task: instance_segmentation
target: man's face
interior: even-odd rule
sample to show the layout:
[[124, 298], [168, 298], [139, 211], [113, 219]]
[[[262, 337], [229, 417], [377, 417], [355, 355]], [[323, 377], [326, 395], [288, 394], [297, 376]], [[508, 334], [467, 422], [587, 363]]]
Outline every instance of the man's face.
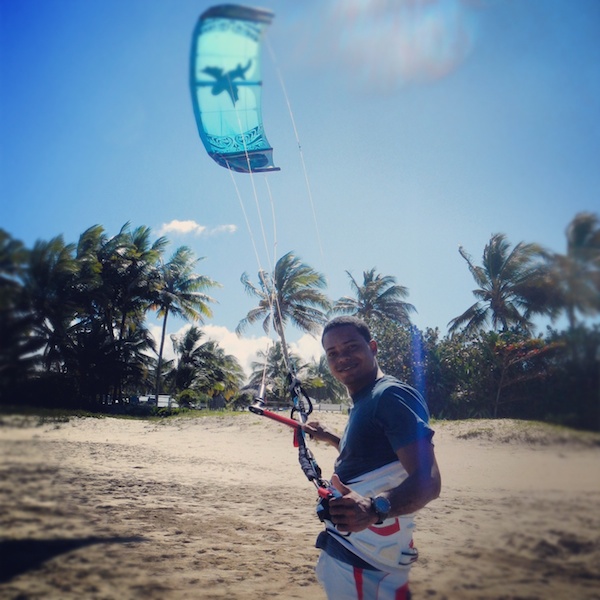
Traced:
[[346, 386], [350, 394], [357, 392], [376, 379], [378, 368], [376, 360], [377, 344], [373, 339], [369, 343], [363, 338], [355, 327], [351, 325], [342, 325], [334, 328], [327, 332], [323, 339], [323, 345], [330, 370], [334, 377]]

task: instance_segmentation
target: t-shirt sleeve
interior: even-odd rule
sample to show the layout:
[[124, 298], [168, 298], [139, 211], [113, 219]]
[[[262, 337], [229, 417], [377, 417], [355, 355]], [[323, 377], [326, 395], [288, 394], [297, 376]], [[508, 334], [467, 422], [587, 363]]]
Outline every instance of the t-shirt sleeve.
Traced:
[[376, 412], [376, 418], [395, 452], [401, 448], [423, 439], [431, 440], [434, 434], [430, 426], [428, 412], [424, 400], [413, 390], [405, 390], [401, 388], [390, 388], [380, 397]]

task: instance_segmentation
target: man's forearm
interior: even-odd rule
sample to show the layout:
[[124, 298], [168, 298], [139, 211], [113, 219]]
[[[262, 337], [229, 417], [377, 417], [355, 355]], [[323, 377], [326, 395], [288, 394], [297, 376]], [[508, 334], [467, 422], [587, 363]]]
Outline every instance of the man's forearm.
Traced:
[[328, 431], [326, 436], [324, 437], [323, 441], [324, 441], [330, 445], [334, 446], [335, 448], [339, 450], [340, 441], [341, 441], [340, 437], [333, 433], [329, 431]]
[[339, 449], [341, 438], [327, 428], [323, 426], [318, 422], [310, 422], [301, 427], [301, 428], [312, 438], [318, 441], [322, 441]]
[[415, 472], [406, 479], [397, 487], [381, 494], [388, 499], [391, 505], [390, 516], [400, 516], [413, 513], [427, 505], [431, 501], [438, 497], [441, 489], [441, 483], [437, 465], [433, 465], [429, 473]]

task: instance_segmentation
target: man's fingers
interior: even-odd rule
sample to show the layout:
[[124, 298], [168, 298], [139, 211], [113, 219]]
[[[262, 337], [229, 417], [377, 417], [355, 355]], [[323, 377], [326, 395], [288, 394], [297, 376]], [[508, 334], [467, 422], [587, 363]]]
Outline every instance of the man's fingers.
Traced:
[[334, 474], [331, 479], [331, 483], [337, 491], [341, 493], [343, 497], [344, 496], [350, 493], [351, 493], [352, 490], [348, 487], [343, 484], [339, 478], [337, 474]]

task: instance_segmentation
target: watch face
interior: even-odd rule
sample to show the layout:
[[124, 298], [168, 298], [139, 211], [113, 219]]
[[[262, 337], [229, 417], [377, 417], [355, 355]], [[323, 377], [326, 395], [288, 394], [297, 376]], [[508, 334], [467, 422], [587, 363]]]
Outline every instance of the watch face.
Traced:
[[386, 498], [379, 496], [374, 498], [373, 503], [375, 510], [379, 515], [386, 516], [390, 512], [391, 506], [390, 502]]

